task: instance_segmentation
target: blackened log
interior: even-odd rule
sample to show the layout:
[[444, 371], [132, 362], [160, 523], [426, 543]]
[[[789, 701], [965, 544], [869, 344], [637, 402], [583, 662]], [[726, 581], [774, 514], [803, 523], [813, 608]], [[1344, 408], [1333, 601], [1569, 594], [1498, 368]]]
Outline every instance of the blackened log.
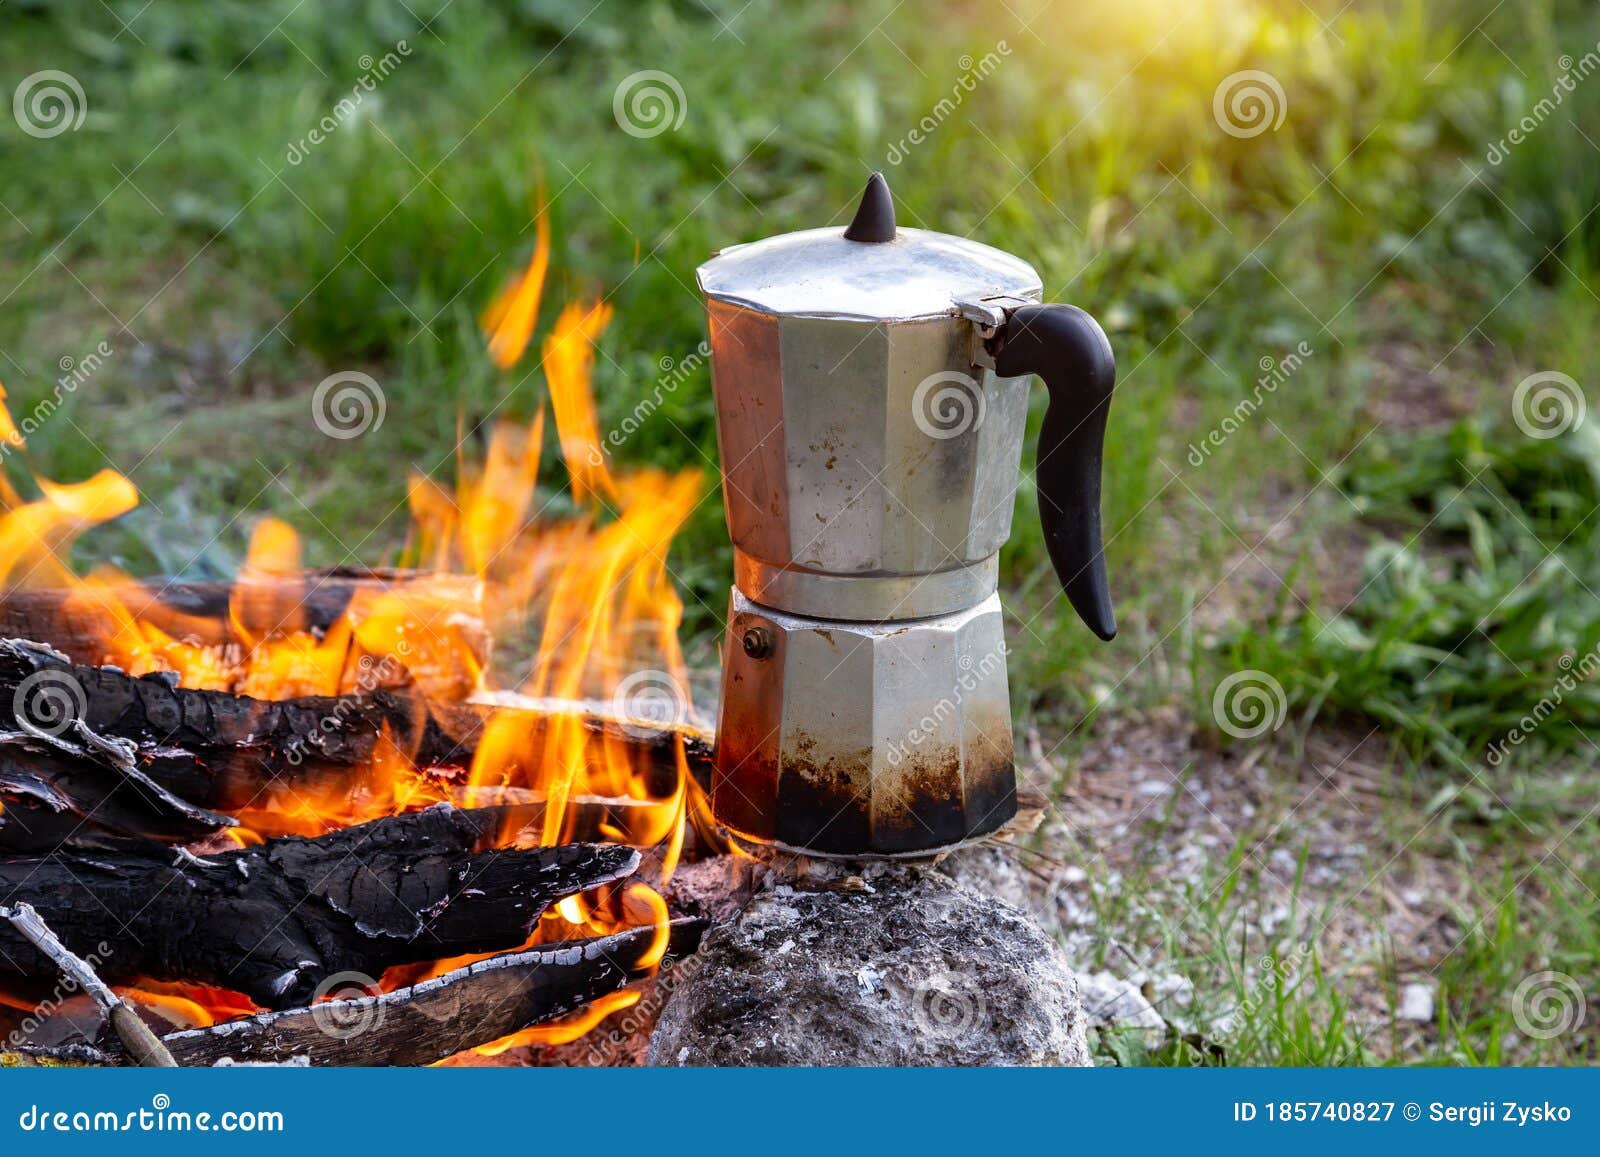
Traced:
[[106, 986], [90, 964], [66, 947], [29, 904], [19, 903], [12, 907], [0, 906], [0, 918], [7, 921], [59, 970], [64, 980], [85, 993], [100, 1010], [107, 1024], [136, 1064], [147, 1067], [176, 1067], [175, 1060], [138, 1013]]
[[[0, 639], [0, 727], [18, 729], [15, 716], [25, 681], [44, 673], [69, 679], [85, 723], [99, 735], [132, 739], [143, 752], [177, 749], [194, 756], [194, 763], [155, 766], [146, 757], [144, 771], [174, 794], [203, 807], [227, 813], [258, 803], [263, 792], [277, 785], [316, 794], [356, 787], [355, 773], [369, 768], [380, 733], [385, 733], [422, 768], [468, 768], [489, 717], [503, 713], [525, 714], [531, 735], [564, 708], [558, 703], [432, 703], [417, 695], [378, 690], [370, 694], [268, 701], [228, 693], [175, 687], [169, 677], [132, 677], [114, 668], [78, 665], [49, 647], [19, 639]], [[708, 732], [688, 726], [659, 727], [608, 717], [574, 704], [588, 730], [641, 752], [660, 771], [662, 796], [670, 791], [676, 771], [676, 744], [682, 738], [691, 771], [698, 775], [711, 759], [712, 739]]]
[[[536, 849], [497, 848], [509, 821], [505, 809], [458, 810], [443, 805], [420, 812], [372, 821], [313, 839], [286, 836], [255, 847], [201, 857], [170, 850], [0, 858], [0, 903], [26, 899], [74, 952], [99, 956], [101, 974], [111, 983], [142, 977], [216, 985], [242, 992], [264, 1008], [309, 1004], [320, 983], [333, 974], [356, 971], [375, 978], [392, 965], [509, 949], [525, 941], [539, 917], [556, 899], [628, 876], [640, 858], [627, 847], [578, 844]], [[50, 965], [21, 936], [0, 926], [0, 984], [17, 992], [50, 977]]]
[[159, 778], [181, 779], [191, 757], [166, 749], [150, 749], [150, 764], [170, 765], [171, 776], [151, 776], [141, 769], [138, 748], [129, 740], [100, 737], [78, 719], [68, 719], [62, 734], [0, 730], [0, 798], [6, 805], [0, 816], [0, 852], [49, 852], [64, 844], [115, 846], [118, 838], [184, 843], [200, 840], [236, 823], [231, 818], [191, 804], [161, 785]]
[[16, 717], [27, 705], [26, 681], [48, 672], [62, 687], [69, 678], [76, 689], [69, 688], [85, 723], [98, 734], [130, 739], [139, 744], [177, 747], [201, 759], [215, 776], [226, 776], [238, 768], [248, 768], [255, 778], [263, 769], [309, 763], [351, 766], [368, 763], [380, 731], [387, 727], [394, 742], [404, 745], [419, 726], [424, 733], [415, 736], [419, 758], [448, 764], [471, 756], [448, 738], [429, 731], [426, 709], [419, 710], [411, 697], [380, 690], [368, 695], [263, 700], [217, 691], [181, 688], [167, 674], [132, 677], [116, 668], [76, 664], [51, 647], [24, 640], [0, 638], [0, 726], [21, 730]]
[[[204, 1028], [171, 1032], [160, 1039], [181, 1066], [212, 1066], [220, 1061], [285, 1063], [301, 1057], [318, 1066], [403, 1066], [428, 1064], [575, 1011], [597, 998], [654, 973], [640, 964], [654, 943], [655, 928], [638, 928], [597, 939], [497, 956], [386, 994], [325, 1001], [314, 1006], [260, 1014]], [[37, 1049], [24, 1042], [16, 1054], [96, 1064], [128, 1064], [127, 1052], [113, 1040], [95, 1047], [77, 1043]], [[663, 965], [667, 967], [696, 951], [706, 926], [702, 920], [673, 920]]]

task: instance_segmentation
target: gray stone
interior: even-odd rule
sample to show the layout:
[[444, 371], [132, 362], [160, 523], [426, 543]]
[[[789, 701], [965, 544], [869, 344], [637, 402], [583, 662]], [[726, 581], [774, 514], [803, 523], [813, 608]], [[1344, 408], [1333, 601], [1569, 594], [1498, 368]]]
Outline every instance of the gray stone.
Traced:
[[1089, 1023], [1096, 1027], [1147, 1030], [1159, 1035], [1165, 1031], [1165, 1021], [1135, 983], [1106, 972], [1079, 974], [1082, 1005]]
[[938, 871], [975, 891], [993, 896], [1027, 913], [1047, 932], [1059, 924], [1053, 896], [1041, 896], [1022, 867], [1016, 849], [1009, 844], [991, 841], [958, 850], [944, 857], [937, 865]]
[[1434, 991], [1430, 986], [1419, 983], [1407, 983], [1400, 988], [1397, 1019], [1425, 1024], [1434, 1020], [1435, 998]]
[[812, 864], [813, 875], [769, 882], [736, 921], [711, 932], [659, 1018], [649, 1051], [650, 1064], [668, 1065], [1090, 1065], [1076, 980], [1058, 947], [1023, 913], [931, 870], [876, 863], [840, 871]]

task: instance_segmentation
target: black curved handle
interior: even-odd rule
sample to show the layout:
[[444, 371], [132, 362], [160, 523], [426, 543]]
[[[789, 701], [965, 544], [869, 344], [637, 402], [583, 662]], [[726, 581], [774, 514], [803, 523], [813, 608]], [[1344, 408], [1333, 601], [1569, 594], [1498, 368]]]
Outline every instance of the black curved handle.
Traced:
[[1039, 437], [1036, 474], [1040, 516], [1051, 561], [1071, 604], [1088, 627], [1104, 641], [1115, 637], [1116, 628], [1103, 555], [1100, 503], [1104, 435], [1115, 379], [1115, 360], [1109, 341], [1098, 323], [1086, 312], [1071, 305], [1047, 304], [1016, 307], [995, 339], [995, 373], [1004, 377], [1038, 374], [1046, 383], [1050, 400]]

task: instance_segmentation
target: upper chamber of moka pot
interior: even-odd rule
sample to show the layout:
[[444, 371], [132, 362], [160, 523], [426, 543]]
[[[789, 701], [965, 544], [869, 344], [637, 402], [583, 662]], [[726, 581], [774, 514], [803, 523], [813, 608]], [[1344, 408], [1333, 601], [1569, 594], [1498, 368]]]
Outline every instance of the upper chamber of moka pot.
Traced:
[[708, 305], [724, 497], [739, 590], [759, 604], [799, 615], [873, 623], [948, 614], [972, 607], [996, 589], [996, 553], [1009, 535], [1027, 408], [1027, 378], [1001, 378], [984, 365], [980, 326], [970, 320], [973, 302], [1036, 302], [1042, 289], [1038, 273], [1017, 257], [960, 237], [895, 226], [887, 187], [875, 176], [851, 227], [805, 230], [725, 249], [697, 271]]

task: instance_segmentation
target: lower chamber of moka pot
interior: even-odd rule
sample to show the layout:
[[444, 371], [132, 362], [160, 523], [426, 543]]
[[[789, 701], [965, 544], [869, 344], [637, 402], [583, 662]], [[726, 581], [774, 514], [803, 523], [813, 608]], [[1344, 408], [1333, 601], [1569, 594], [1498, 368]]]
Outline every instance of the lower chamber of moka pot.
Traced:
[[886, 623], [843, 622], [790, 615], [755, 603], [734, 588], [726, 642], [712, 809], [719, 823], [741, 842], [811, 856], [846, 858], [924, 858], [989, 835], [1014, 818], [1016, 790], [1001, 608], [997, 594], [955, 614]]

